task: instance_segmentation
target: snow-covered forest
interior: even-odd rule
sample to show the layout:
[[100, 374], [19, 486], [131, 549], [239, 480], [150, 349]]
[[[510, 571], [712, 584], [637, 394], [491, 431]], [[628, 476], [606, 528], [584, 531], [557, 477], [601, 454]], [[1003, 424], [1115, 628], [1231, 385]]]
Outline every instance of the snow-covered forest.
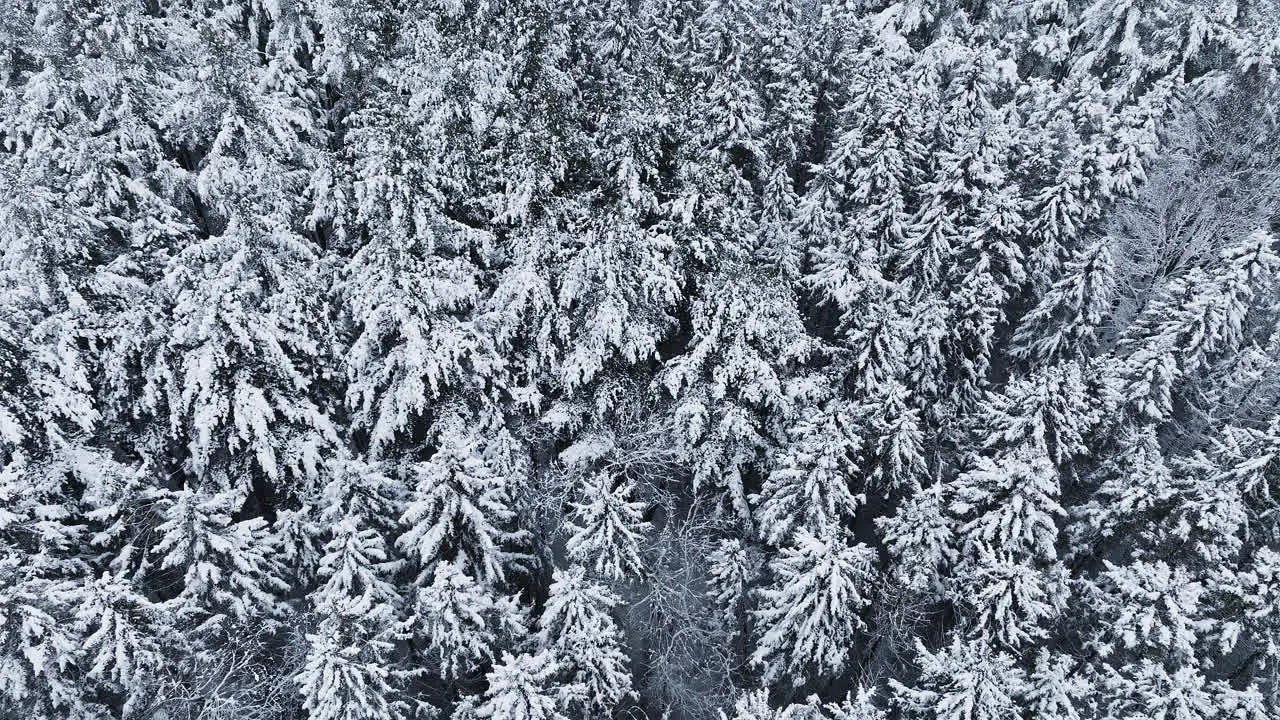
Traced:
[[0, 719], [20, 720], [1270, 720], [1280, 708], [1280, 0], [0, 0]]

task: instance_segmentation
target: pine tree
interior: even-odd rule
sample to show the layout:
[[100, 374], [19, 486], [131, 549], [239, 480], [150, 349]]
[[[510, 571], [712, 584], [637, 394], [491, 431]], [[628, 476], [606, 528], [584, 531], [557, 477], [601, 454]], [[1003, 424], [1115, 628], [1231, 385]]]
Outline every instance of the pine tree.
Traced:
[[[1186, 558], [1221, 563], [1238, 550], [1246, 513], [1238, 488], [1232, 483], [1221, 483], [1215, 470], [1206, 469], [1203, 462], [1190, 462], [1165, 457], [1154, 429], [1147, 427], [1121, 434], [1123, 450], [1099, 468], [1093, 496], [1075, 511], [1080, 520], [1073, 525], [1073, 547], [1081, 554], [1093, 554], [1116, 561], [1126, 561], [1137, 554], [1174, 555], [1190, 551]], [[1122, 539], [1121, 552], [1114, 554], [1105, 551]]]
[[1196, 647], [1200, 631], [1205, 630], [1207, 621], [1201, 618], [1201, 598], [1204, 593], [1204, 585], [1189, 576], [1186, 569], [1170, 565], [1162, 561], [1153, 562], [1137, 561], [1129, 565], [1119, 566], [1108, 564], [1097, 583], [1090, 585], [1086, 599], [1104, 619], [1095, 642], [1103, 644], [1098, 650], [1105, 656], [1116, 652], [1131, 651], [1141, 656], [1147, 652], [1156, 653], [1174, 663], [1191, 661], [1196, 655]]
[[476, 439], [458, 428], [448, 426], [440, 432], [438, 449], [429, 460], [410, 465], [415, 488], [400, 520], [407, 529], [396, 539], [396, 545], [416, 560], [422, 571], [419, 577], [422, 584], [437, 561], [449, 559], [486, 581], [504, 579], [507, 567], [516, 556], [511, 547], [523, 538], [522, 534], [510, 528], [515, 515], [510, 506], [509, 492], [504, 478], [494, 473], [481, 456]]
[[992, 395], [980, 412], [987, 427], [982, 431], [988, 434], [986, 444], [990, 447], [1015, 448], [1020, 446], [1033, 447], [1037, 453], [1043, 453], [1057, 466], [1067, 465], [1072, 458], [1087, 452], [1085, 441], [1100, 421], [1101, 403], [1091, 398], [1086, 373], [1075, 363], [1046, 366], [1028, 376], [1010, 382], [1001, 393]]
[[373, 531], [358, 531], [348, 522], [334, 528], [334, 538], [327, 547], [320, 574], [327, 579], [313, 599], [320, 621], [315, 633], [307, 637], [312, 642], [306, 666], [298, 678], [308, 711], [317, 717], [332, 718], [364, 717], [389, 718], [388, 699], [394, 695], [388, 682], [391, 645], [386, 630], [393, 618], [392, 589], [389, 583], [376, 577], [376, 563], [385, 562], [385, 550]]
[[[310, 394], [311, 368], [322, 363], [327, 329], [317, 298], [324, 283], [317, 271], [319, 248], [301, 230], [308, 208], [310, 170], [316, 161], [307, 137], [315, 131], [313, 116], [305, 106], [309, 90], [294, 83], [296, 36], [281, 32], [265, 37], [262, 54], [247, 51], [257, 41], [242, 33], [237, 15], [268, 23], [284, 21], [252, 8], [232, 6], [225, 15], [192, 13], [190, 35], [181, 40], [190, 61], [173, 68], [174, 81], [161, 123], [185, 165], [163, 181], [180, 197], [190, 224], [162, 249], [162, 265], [144, 301], [146, 312], [128, 314], [119, 353], [142, 389], [138, 409], [168, 428], [168, 441], [188, 446], [189, 472], [202, 482], [248, 493], [257, 474], [282, 487], [315, 482], [322, 452], [332, 448], [336, 438], [330, 419]], [[219, 72], [199, 72], [200, 64]]]
[[1192, 0], [982, 3], [755, 0], [515, 0], [503, 2], [11, 0], [0, 17], [0, 716], [71, 718], [563, 719], [627, 714], [781, 720], [950, 718], [1260, 720], [1277, 714], [1280, 340], [1277, 277], [1276, 4]]
[[759, 6], [752, 0], [715, 0], [707, 5], [698, 21], [699, 44], [693, 57], [694, 69], [702, 81], [701, 118], [697, 142], [710, 150], [713, 157], [729, 161], [731, 169], [726, 179], [730, 192], [736, 191], [734, 174], [752, 176], [759, 173], [765, 150], [759, 144], [764, 128], [763, 111], [758, 91], [744, 67], [751, 44], [758, 35]]
[[6, 560], [4, 571], [4, 622], [0, 634], [4, 651], [0, 688], [9, 707], [26, 709], [37, 718], [53, 718], [73, 713], [91, 717], [106, 711], [102, 704], [91, 697], [89, 691], [96, 685], [86, 681], [79, 671], [85, 630], [90, 620], [88, 613], [80, 624], [71, 621], [76, 608], [82, 603], [88, 606], [86, 588], [67, 581], [52, 581], [23, 573], [14, 561]]
[[1243, 324], [1249, 312], [1256, 286], [1267, 287], [1275, 270], [1274, 240], [1266, 231], [1257, 230], [1222, 251], [1219, 265], [1208, 271], [1195, 268], [1173, 279], [1159, 296], [1141, 313], [1122, 339], [1121, 346], [1124, 351], [1120, 379], [1125, 399], [1140, 417], [1157, 422], [1170, 416], [1180, 383], [1198, 376], [1219, 354], [1234, 350], [1241, 344]]
[[298, 677], [305, 698], [303, 705], [309, 716], [329, 720], [352, 720], [356, 718], [380, 720], [396, 717], [389, 706], [388, 699], [392, 694], [386, 667], [377, 659], [369, 659], [364, 653], [385, 654], [387, 649], [375, 646], [366, 646], [363, 650], [344, 641], [334, 629], [322, 627], [315, 633], [307, 636], [312, 646], [305, 667]]
[[839, 51], [851, 55], [838, 61], [849, 66], [848, 86], [840, 90], [849, 98], [838, 114], [839, 132], [811, 183], [801, 205], [800, 230], [814, 235], [814, 268], [807, 280], [842, 312], [842, 325], [848, 327], [850, 348], [862, 347], [864, 337], [888, 344], [890, 352], [882, 351], [863, 360], [851, 372], [852, 379], [872, 388], [901, 357], [902, 349], [892, 344], [901, 336], [892, 299], [892, 286], [885, 282], [889, 257], [906, 246], [914, 192], [924, 168], [925, 113], [930, 109], [928, 93], [910, 83], [911, 54], [868, 31], [862, 18], [843, 17], [850, 27], [841, 29], [848, 47]]
[[1057, 519], [1065, 513], [1059, 503], [1060, 492], [1056, 472], [1043, 454], [1031, 449], [996, 459], [977, 458], [975, 467], [948, 484], [949, 510], [959, 520], [956, 531], [965, 552], [987, 551], [1050, 560], [1056, 558]]
[[1102, 325], [1113, 299], [1115, 279], [1110, 248], [1106, 239], [1101, 239], [1087, 245], [1065, 265], [1062, 275], [1041, 297], [1036, 306], [1022, 318], [1013, 338], [1013, 354], [1043, 364], [1059, 360], [1079, 360], [1089, 357], [1096, 348]]
[[751, 585], [758, 570], [749, 550], [742, 542], [736, 539], [727, 539], [721, 541], [708, 558], [710, 562], [710, 593], [725, 614], [729, 624], [738, 625], [738, 614], [746, 600], [747, 588]]
[[816, 101], [816, 87], [806, 71], [809, 50], [805, 47], [807, 30], [801, 17], [801, 8], [791, 0], [774, 0], [762, 4], [758, 51], [760, 59], [758, 84], [763, 116], [760, 142], [762, 157], [761, 217], [757, 256], [768, 261], [790, 278], [799, 274], [799, 242], [794, 232], [793, 221], [799, 202], [796, 179], [801, 159], [807, 155], [814, 121], [811, 110]]
[[[734, 702], [732, 720], [774, 720], [780, 714], [769, 704], [768, 692], [765, 688], [743, 693]], [[722, 710], [720, 716], [722, 720], [731, 720], [729, 716]]]
[[776, 468], [766, 480], [759, 496], [754, 499], [757, 509], [757, 522], [762, 539], [779, 546], [799, 528], [818, 537], [837, 534], [853, 516], [862, 499], [852, 492], [854, 469], [861, 443], [851, 427], [852, 420], [842, 408], [830, 407], [819, 411], [797, 423], [790, 431], [790, 441], [784, 457], [776, 461]]
[[414, 636], [422, 641], [437, 673], [446, 680], [467, 676], [485, 662], [493, 660], [501, 638], [512, 630], [523, 631], [522, 618], [511, 602], [493, 596], [491, 591], [479, 584], [448, 560], [436, 564], [432, 584], [419, 588], [410, 625]]
[[487, 676], [488, 686], [483, 701], [473, 710], [474, 716], [483, 720], [564, 720], [565, 716], [559, 712], [552, 679], [558, 668], [547, 653], [513, 656], [505, 652], [502, 659]]
[[995, 644], [1017, 648], [1045, 635], [1044, 625], [1066, 608], [1066, 573], [1057, 555], [1058, 521], [1066, 513], [1058, 503], [1059, 491], [1055, 469], [1038, 448], [1024, 446], [1012, 454], [993, 461], [980, 457], [976, 468], [959, 476], [946, 488], [951, 498], [949, 509], [958, 523], [956, 530], [961, 560], [957, 570], [956, 597], [973, 609], [975, 630]]
[[1078, 665], [1069, 656], [1042, 649], [1036, 655], [1033, 669], [1028, 675], [1024, 703], [1035, 718], [1060, 718], [1064, 720], [1074, 720], [1080, 717], [1078, 707], [1091, 689], [1089, 683], [1077, 673]]
[[665, 365], [659, 379], [676, 400], [675, 419], [698, 485], [721, 488], [728, 503], [743, 522], [750, 523], [750, 513], [744, 476], [759, 460], [758, 456], [769, 444], [768, 429], [762, 426], [756, 411], [789, 410], [784, 380], [790, 367], [806, 359], [815, 346], [804, 330], [792, 298], [793, 293], [766, 276], [750, 277], [717, 276], [709, 281], [706, 292], [694, 301], [692, 312], [694, 334], [686, 351]]
[[872, 688], [860, 685], [853, 691], [849, 692], [847, 696], [838, 703], [830, 703], [825, 706], [826, 715], [835, 720], [884, 720], [888, 715], [887, 711], [876, 704], [876, 691]]
[[286, 610], [280, 595], [288, 588], [280, 579], [281, 570], [275, 558], [275, 542], [262, 518], [234, 521], [232, 516], [238, 509], [237, 496], [230, 493], [209, 494], [181, 489], [165, 502], [164, 521], [155, 529], [160, 538], [152, 550], [160, 559], [158, 570], [171, 572], [181, 577], [179, 614], [199, 624], [202, 633], [214, 638], [221, 632], [233, 632], [236, 625], [272, 620], [283, 616]]
[[801, 529], [769, 565], [773, 583], [760, 591], [760, 605], [754, 616], [762, 632], [751, 661], [763, 667], [765, 681], [771, 684], [785, 678], [796, 686], [805, 683], [810, 667], [820, 676], [835, 675], [846, 667], [851, 644], [859, 630], [866, 628], [859, 612], [867, 605], [876, 552], [862, 543], [851, 547], [839, 533], [819, 538]]
[[78, 636], [83, 638], [81, 663], [89, 680], [98, 682], [102, 691], [123, 696], [122, 711], [128, 713], [150, 701], [157, 676], [162, 672], [166, 661], [163, 643], [172, 647], [172, 637], [162, 625], [164, 614], [119, 578], [107, 576], [95, 581], [84, 590], [74, 616]]
[[891, 575], [898, 584], [913, 591], [935, 594], [943, 591], [942, 581], [958, 558], [955, 528], [947, 514], [942, 485], [935, 484], [917, 492], [904, 500], [896, 513], [892, 516], [876, 518], [876, 524], [893, 560]]
[[[360, 330], [347, 355], [348, 401], [356, 411], [357, 426], [368, 430], [371, 450], [381, 451], [425, 412], [428, 400], [439, 397], [465, 376], [464, 366], [484, 367], [490, 363], [484, 337], [469, 323], [458, 319], [479, 300], [475, 279], [476, 269], [459, 257], [441, 257], [432, 250], [441, 245], [440, 253], [461, 253], [467, 237], [436, 237], [444, 232], [428, 226], [416, 231], [426, 237], [407, 247], [399, 234], [377, 239], [362, 247], [350, 260], [350, 277], [342, 288], [348, 296], [352, 320]], [[371, 192], [376, 184], [372, 178], [364, 181]]]
[[1259, 548], [1245, 561], [1238, 564], [1229, 564], [1211, 573], [1206, 584], [1206, 614], [1217, 621], [1216, 633], [1221, 639], [1221, 652], [1228, 653], [1249, 649], [1249, 659], [1237, 665], [1235, 671], [1241, 679], [1264, 685], [1275, 660], [1277, 649], [1271, 639], [1276, 631], [1275, 609], [1280, 601], [1280, 585], [1277, 580], [1280, 569], [1280, 556], [1269, 548]]
[[867, 408], [872, 419], [870, 437], [873, 450], [871, 456], [873, 464], [870, 476], [873, 481], [891, 490], [923, 486], [928, 468], [924, 446], [924, 435], [919, 410], [909, 405], [910, 393], [899, 383], [892, 383], [878, 389]]
[[933, 653], [920, 644], [917, 649], [921, 671], [920, 677], [911, 687], [891, 679], [895, 702], [906, 717], [934, 720], [983, 720], [1007, 717], [1018, 712], [1018, 699], [1025, 691], [1026, 681], [1010, 656], [995, 650], [980, 641], [957, 641]]
[[571, 559], [593, 569], [595, 573], [616, 579], [628, 576], [644, 576], [644, 564], [640, 554], [644, 534], [651, 524], [643, 520], [645, 503], [630, 500], [635, 486], [627, 481], [616, 486], [606, 471], [587, 478], [582, 487], [583, 501], [573, 504], [573, 511], [568, 528], [572, 533], [565, 546]]
[[620, 600], [605, 588], [588, 580], [581, 568], [575, 567], [565, 571], [555, 571], [546, 604], [538, 621], [537, 642], [541, 652], [549, 652], [564, 680], [560, 685], [563, 702], [572, 707], [582, 707], [586, 713], [608, 714], [632, 693], [631, 679], [618, 628], [610, 613]]
[[565, 253], [564, 271], [559, 280], [559, 303], [571, 320], [567, 350], [558, 370], [565, 389], [573, 391], [596, 379], [609, 363], [618, 362], [628, 365], [643, 363], [656, 355], [658, 345], [670, 331], [674, 321], [669, 313], [679, 297], [679, 278], [668, 256], [673, 248], [671, 237], [644, 228], [633, 222], [611, 223], [605, 228], [588, 220], [571, 242], [577, 249]]

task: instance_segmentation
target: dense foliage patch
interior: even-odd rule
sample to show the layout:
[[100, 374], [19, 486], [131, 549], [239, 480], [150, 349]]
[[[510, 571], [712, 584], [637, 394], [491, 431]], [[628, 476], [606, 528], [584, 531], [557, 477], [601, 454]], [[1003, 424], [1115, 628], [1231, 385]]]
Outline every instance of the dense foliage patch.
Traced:
[[781, 720], [1260, 720], [1280, 716], [1280, 187], [1280, 6], [1272, 0], [960, 0], [0, 0], [0, 717], [30, 719], [554, 720], [607, 718]]

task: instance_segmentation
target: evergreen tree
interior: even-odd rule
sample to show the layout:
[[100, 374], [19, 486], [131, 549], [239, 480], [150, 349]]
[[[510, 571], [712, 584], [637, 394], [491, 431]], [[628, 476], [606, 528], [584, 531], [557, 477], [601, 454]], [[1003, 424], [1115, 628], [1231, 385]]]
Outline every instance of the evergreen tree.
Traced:
[[1013, 338], [1014, 354], [1040, 363], [1088, 358], [1096, 347], [1098, 336], [1112, 301], [1114, 277], [1111, 254], [1106, 240], [1097, 240], [1088, 245], [1065, 265], [1062, 276], [1043, 295], [1036, 306], [1022, 318]]
[[511, 601], [493, 597], [492, 593], [448, 561], [441, 561], [436, 565], [431, 585], [419, 588], [410, 625], [416, 637], [421, 639], [427, 649], [426, 654], [441, 677], [451, 679], [467, 676], [484, 662], [493, 660], [499, 639], [512, 630], [523, 631], [522, 617]]
[[893, 561], [892, 574], [896, 582], [904, 587], [920, 592], [937, 593], [942, 591], [942, 580], [959, 557], [956, 547], [956, 529], [947, 514], [942, 485], [935, 484], [907, 498], [894, 515], [875, 519]]
[[396, 718], [393, 667], [393, 624], [400, 598], [392, 581], [395, 564], [390, 558], [386, 538], [376, 525], [383, 514], [395, 507], [395, 496], [388, 497], [387, 479], [365, 465], [353, 462], [338, 472], [325, 490], [326, 507], [322, 515], [330, 529], [318, 570], [320, 586], [310, 594], [317, 625], [307, 639], [311, 642], [305, 664], [296, 679], [304, 698], [303, 706], [315, 718]]
[[582, 489], [583, 502], [573, 504], [574, 512], [569, 527], [572, 533], [567, 542], [566, 548], [571, 558], [590, 567], [598, 574], [618, 579], [631, 575], [643, 576], [644, 570], [640, 544], [651, 523], [642, 520], [645, 508], [644, 503], [630, 500], [634, 487], [631, 483], [618, 484], [616, 488], [608, 473], [601, 472], [587, 479]]
[[533, 655], [523, 654], [516, 657], [505, 653], [502, 659], [487, 676], [488, 686], [483, 701], [469, 713], [483, 720], [562, 720], [566, 717], [559, 712], [552, 679], [558, 667], [546, 652]]
[[155, 529], [160, 538], [153, 550], [160, 557], [159, 570], [173, 572], [181, 578], [178, 614], [200, 624], [202, 633], [234, 632], [234, 626], [273, 617], [280, 618], [287, 612], [281, 596], [287, 587], [280, 579], [281, 570], [275, 557], [275, 542], [262, 518], [234, 521], [231, 516], [236, 512], [237, 497], [229, 493], [210, 495], [189, 490], [175, 492], [165, 505], [164, 521]]
[[564, 680], [562, 684], [562, 702], [571, 707], [581, 707], [589, 714], [608, 714], [632, 693], [631, 679], [618, 628], [610, 614], [620, 600], [605, 588], [587, 580], [582, 569], [574, 567], [566, 571], [556, 571], [550, 589], [550, 595], [538, 621], [537, 643], [542, 652], [549, 652]]
[[515, 555], [511, 546], [522, 539], [522, 534], [510, 528], [514, 516], [505, 479], [492, 470], [481, 455], [477, 440], [454, 426], [443, 428], [439, 438], [440, 446], [429, 460], [410, 465], [414, 488], [400, 520], [407, 529], [396, 540], [397, 546], [415, 559], [422, 570], [419, 578], [422, 584], [437, 561], [451, 559], [484, 580], [501, 580]]
[[764, 678], [771, 683], [786, 678], [796, 685], [804, 684], [809, 667], [822, 676], [834, 675], [846, 667], [850, 644], [857, 632], [866, 628], [859, 612], [868, 604], [869, 583], [874, 571], [875, 551], [864, 545], [849, 546], [841, 535], [833, 533], [820, 538], [800, 529], [769, 567], [774, 583], [760, 591], [760, 606], [755, 614], [762, 633], [752, 660], [764, 668]]
[[977, 720], [1009, 716], [1018, 712], [1018, 698], [1025, 692], [1026, 680], [1010, 656], [995, 650], [980, 641], [956, 641], [934, 653], [920, 645], [917, 649], [921, 670], [920, 678], [911, 687], [891, 680], [895, 701], [901, 708], [906, 717], [936, 720]]
[[786, 458], [776, 462], [777, 469], [767, 477], [757, 502], [757, 523], [763, 539], [774, 545], [781, 545], [797, 528], [819, 537], [836, 534], [853, 516], [861, 499], [850, 490], [861, 441], [852, 434], [851, 418], [838, 407], [820, 411], [801, 421], [791, 430]]

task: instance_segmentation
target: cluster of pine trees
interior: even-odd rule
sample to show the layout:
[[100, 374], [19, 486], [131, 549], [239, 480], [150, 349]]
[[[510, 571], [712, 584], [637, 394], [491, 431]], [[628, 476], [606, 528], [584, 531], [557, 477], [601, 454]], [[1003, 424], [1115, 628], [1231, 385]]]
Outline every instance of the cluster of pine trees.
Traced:
[[1277, 0], [0, 0], [0, 717], [27, 720], [599, 720], [1263, 720], [1280, 716], [1280, 20]]

